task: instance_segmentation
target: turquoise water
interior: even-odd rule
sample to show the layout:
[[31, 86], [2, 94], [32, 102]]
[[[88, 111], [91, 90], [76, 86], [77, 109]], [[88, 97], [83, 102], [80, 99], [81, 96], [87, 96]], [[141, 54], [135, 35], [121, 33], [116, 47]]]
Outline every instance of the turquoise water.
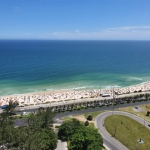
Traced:
[[46, 41], [22, 40], [18, 41], [12, 40], [1, 40], [0, 43], [0, 95], [7, 95], [23, 93], [43, 91], [49, 90], [64, 89], [83, 89], [104, 88], [112, 86], [117, 86], [122, 87], [141, 83], [150, 80], [150, 41]]

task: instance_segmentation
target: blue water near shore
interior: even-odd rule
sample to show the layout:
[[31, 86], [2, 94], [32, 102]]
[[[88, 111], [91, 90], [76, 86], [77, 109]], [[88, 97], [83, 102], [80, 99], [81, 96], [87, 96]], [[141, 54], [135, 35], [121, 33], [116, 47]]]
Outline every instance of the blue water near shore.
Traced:
[[106, 88], [112, 86], [117, 86], [121, 87], [138, 84], [150, 80], [150, 41], [60, 41], [16, 40], [1, 40], [0, 43], [0, 95], [7, 95], [23, 93], [43, 91], [61, 89], [89, 89]]

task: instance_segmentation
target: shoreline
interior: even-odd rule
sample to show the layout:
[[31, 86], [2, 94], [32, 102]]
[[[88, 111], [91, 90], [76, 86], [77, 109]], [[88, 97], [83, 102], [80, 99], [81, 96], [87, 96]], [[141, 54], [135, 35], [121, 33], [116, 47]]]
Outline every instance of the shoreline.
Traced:
[[132, 93], [137, 94], [135, 93], [139, 94], [139, 92], [143, 92], [150, 91], [150, 81], [147, 82], [144, 82], [140, 84], [130, 86], [126, 87], [115, 87], [104, 89], [88, 89], [83, 90], [83, 89], [78, 90], [72, 89], [53, 90], [36, 92], [29, 93], [17, 94], [5, 96], [0, 96], [0, 106], [8, 104], [10, 100], [19, 102], [19, 105], [23, 105], [25, 106], [50, 103], [62, 101], [67, 101], [75, 99], [90, 98], [96, 98], [103, 94], [107, 94], [111, 96], [113, 95], [113, 90], [116, 95], [122, 95], [131, 94], [132, 96]]

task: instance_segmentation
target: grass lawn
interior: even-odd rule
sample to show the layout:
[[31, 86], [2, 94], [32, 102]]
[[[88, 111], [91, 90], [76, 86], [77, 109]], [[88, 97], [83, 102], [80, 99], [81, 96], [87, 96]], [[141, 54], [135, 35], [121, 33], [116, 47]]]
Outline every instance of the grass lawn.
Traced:
[[[138, 145], [138, 150], [149, 150], [150, 148], [150, 130], [145, 127], [139, 123], [132, 119], [128, 117], [120, 115], [114, 115], [106, 118], [104, 124], [108, 132], [112, 135], [117, 139], [130, 150], [135, 150], [136, 148], [137, 143]], [[141, 144], [136, 141], [141, 138], [144, 142], [145, 143]], [[115, 128], [116, 125], [116, 130]]]
[[96, 117], [96, 116], [105, 111], [98, 111], [96, 112], [85, 113], [84, 115], [86, 119], [88, 116], [88, 115], [92, 115], [94, 121]]
[[72, 117], [68, 116], [61, 118], [63, 121], [68, 121], [72, 119]]
[[[124, 111], [125, 111], [136, 115], [150, 122], [150, 116], [146, 116], [147, 111], [150, 111], [150, 104], [147, 104], [148, 105], [145, 104], [143, 105], [136, 106], [140, 109], [138, 109], [137, 110], [136, 112], [135, 109], [135, 105], [134, 107], [132, 106], [133, 107], [128, 107], [117, 109], [115, 110]], [[137, 111], [139, 110], [141, 111]]]
[[11, 118], [14, 120], [17, 119], [29, 118], [31, 114], [30, 113], [26, 115], [22, 115], [22, 118], [21, 115], [12, 116]]

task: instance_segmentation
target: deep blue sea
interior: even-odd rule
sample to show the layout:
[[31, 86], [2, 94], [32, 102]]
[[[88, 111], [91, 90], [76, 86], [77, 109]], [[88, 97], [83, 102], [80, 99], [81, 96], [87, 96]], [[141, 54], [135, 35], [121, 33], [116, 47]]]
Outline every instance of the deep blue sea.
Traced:
[[23, 40], [1, 40], [0, 43], [0, 95], [7, 95], [41, 91], [61, 89], [89, 89], [106, 88], [112, 86], [126, 86], [138, 84], [150, 80], [150, 41], [65, 41]]

